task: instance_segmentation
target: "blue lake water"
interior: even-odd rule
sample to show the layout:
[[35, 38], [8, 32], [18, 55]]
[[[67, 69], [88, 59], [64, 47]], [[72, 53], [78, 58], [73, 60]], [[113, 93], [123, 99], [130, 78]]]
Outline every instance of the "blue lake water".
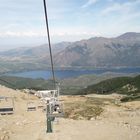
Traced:
[[[116, 69], [103, 69], [87, 70], [57, 70], [55, 71], [55, 75], [57, 78], [61, 78], [61, 79], [65, 78], [76, 77], [82, 75], [89, 74], [93, 74], [98, 75], [109, 72], [118, 73], [130, 74], [133, 73], [139, 74], [140, 72], [140, 68], [120, 68]], [[42, 78], [47, 79], [51, 78], [51, 76], [52, 74], [50, 70], [43, 71], [39, 70], [37, 71], [31, 71], [25, 72], [13, 73], [7, 74], [5, 75], [16, 76], [21, 77], [32, 78], [36, 79], [37, 78]]]

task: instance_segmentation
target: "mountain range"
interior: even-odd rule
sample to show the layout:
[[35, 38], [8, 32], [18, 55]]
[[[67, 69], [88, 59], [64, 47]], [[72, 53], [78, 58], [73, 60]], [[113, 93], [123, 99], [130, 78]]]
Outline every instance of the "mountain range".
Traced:
[[55, 61], [56, 65], [66, 66], [74, 66], [93, 67], [121, 67], [125, 66], [127, 67], [140, 66], [140, 33], [127, 33], [115, 38], [109, 38], [99, 37], [91, 38], [87, 40], [83, 40], [75, 42], [70, 45], [62, 51], [55, 56]]
[[[83, 68], [87, 68], [108, 67], [139, 67], [140, 65], [140, 33], [130, 32], [129, 32], [114, 38], [96, 37], [85, 40], [78, 41], [74, 42], [63, 42], [55, 44], [52, 45], [54, 64], [57, 67], [69, 67], [74, 68], [78, 67]], [[1, 68], [0, 72], [6, 72], [14, 70], [14, 69], [19, 70], [41, 69], [44, 69], [50, 66], [50, 60], [48, 46], [47, 44], [46, 44], [35, 47], [29, 48], [19, 48], [3, 52], [0, 52], [0, 64]]]

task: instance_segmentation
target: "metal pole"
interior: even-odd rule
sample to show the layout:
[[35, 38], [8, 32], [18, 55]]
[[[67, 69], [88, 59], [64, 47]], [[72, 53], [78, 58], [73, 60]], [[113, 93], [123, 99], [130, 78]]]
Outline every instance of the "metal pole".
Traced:
[[46, 111], [47, 125], [47, 129], [46, 133], [52, 133], [52, 120], [50, 116], [49, 117], [50, 111], [49, 101], [47, 101]]
[[12, 100], [13, 110], [15, 113], [15, 109], [14, 98], [16, 97], [12, 97]]
[[58, 98], [60, 94], [60, 86], [59, 88], [60, 84], [59, 82], [58, 85], [58, 90], [57, 88], [58, 92]]

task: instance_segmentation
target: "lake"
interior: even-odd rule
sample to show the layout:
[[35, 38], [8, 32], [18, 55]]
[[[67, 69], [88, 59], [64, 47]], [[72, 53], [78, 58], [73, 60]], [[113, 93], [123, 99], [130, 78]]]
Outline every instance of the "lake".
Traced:
[[[107, 69], [103, 69], [87, 70], [57, 70], [55, 71], [55, 75], [57, 78], [61, 78], [61, 79], [65, 78], [76, 77], [82, 75], [93, 74], [98, 75], [103, 74], [108, 72], [117, 73], [131, 74], [132, 73], [139, 74], [140, 72], [140, 67], [138, 68], [123, 68]], [[50, 79], [52, 74], [50, 70], [42, 70], [44, 71], [39, 70], [37, 71], [31, 71], [25, 72], [13, 73], [5, 74], [11, 76], [15, 76], [28, 78], [32, 78], [34, 79], [39, 78]]]

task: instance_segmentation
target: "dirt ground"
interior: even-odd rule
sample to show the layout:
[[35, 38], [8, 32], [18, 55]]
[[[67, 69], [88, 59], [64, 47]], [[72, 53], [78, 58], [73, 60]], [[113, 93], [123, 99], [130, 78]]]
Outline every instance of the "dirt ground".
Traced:
[[[12, 115], [0, 115], [0, 140], [79, 140], [118, 140], [140, 140], [140, 102], [138, 101], [130, 102], [126, 103], [114, 104], [106, 101], [106, 105], [103, 106], [104, 112], [96, 119], [92, 118], [89, 120], [75, 120], [63, 118], [58, 119], [53, 122], [53, 133], [46, 133], [46, 114], [40, 108], [35, 111], [27, 112], [27, 103], [28, 95], [20, 91], [16, 91], [2, 86], [0, 86], [0, 96], [10, 96], [14, 97], [15, 101], [15, 113]], [[83, 100], [88, 97], [74, 96], [65, 96], [60, 98], [65, 102], [74, 102], [78, 101]], [[36, 106], [39, 105], [39, 99], [33, 96], [29, 96], [30, 101], [34, 102]], [[115, 96], [110, 95], [110, 97], [106, 96], [112, 99], [119, 98], [115, 93]], [[95, 96], [97, 101], [98, 96]], [[91, 96], [94, 98], [94, 95]], [[101, 96], [98, 97], [101, 98]]]

